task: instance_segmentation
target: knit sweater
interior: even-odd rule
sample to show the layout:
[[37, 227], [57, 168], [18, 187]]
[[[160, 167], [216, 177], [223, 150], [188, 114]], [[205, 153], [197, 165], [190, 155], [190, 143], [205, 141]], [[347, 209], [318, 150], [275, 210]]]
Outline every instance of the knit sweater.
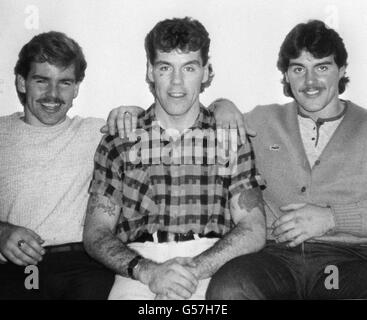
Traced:
[[46, 241], [44, 245], [52, 245], [82, 241], [82, 231], [88, 197], [88, 189], [93, 170], [93, 157], [97, 146], [101, 138], [99, 128], [104, 124], [104, 120], [89, 118], [83, 119], [77, 116], [72, 119], [68, 118], [60, 124], [50, 127], [37, 127], [26, 124], [20, 118], [24, 114], [16, 113], [8, 116], [0, 117], [0, 221], [26, 227], [36, 232]]
[[[283, 214], [279, 208], [285, 205], [293, 203], [306, 203], [331, 207], [336, 225], [335, 229], [320, 238], [314, 238], [313, 241], [331, 241], [353, 243], [367, 243], [367, 111], [347, 100], [348, 107], [343, 119], [312, 169], [310, 167], [304, 148], [297, 118], [297, 105], [293, 102], [283, 105], [277, 105], [259, 106], [249, 113], [246, 118], [249, 126], [257, 131], [257, 136], [253, 138], [253, 142], [258, 170], [266, 180], [267, 186], [263, 193], [265, 204], [268, 231], [274, 220]], [[268, 238], [271, 239], [271, 233], [268, 232]]]

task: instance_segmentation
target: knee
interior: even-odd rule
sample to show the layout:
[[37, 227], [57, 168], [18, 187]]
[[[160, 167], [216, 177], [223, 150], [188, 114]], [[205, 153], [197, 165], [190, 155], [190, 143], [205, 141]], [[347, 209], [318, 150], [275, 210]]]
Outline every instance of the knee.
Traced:
[[253, 277], [251, 276], [251, 272], [247, 272], [246, 268], [243, 268], [242, 257], [233, 260], [227, 263], [214, 274], [209, 284], [206, 294], [206, 299], [211, 300], [251, 300], [262, 299], [260, 292], [255, 284]]

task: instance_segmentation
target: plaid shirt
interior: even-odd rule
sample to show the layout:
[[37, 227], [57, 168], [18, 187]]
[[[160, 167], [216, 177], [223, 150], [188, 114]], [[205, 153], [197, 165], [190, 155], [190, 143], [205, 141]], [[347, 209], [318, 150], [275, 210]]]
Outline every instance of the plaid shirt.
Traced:
[[[124, 241], [132, 241], [145, 232], [153, 233], [158, 230], [167, 231], [174, 233], [186, 233], [190, 231], [202, 234], [206, 234], [212, 231], [222, 235], [228, 232], [233, 226], [230, 213], [229, 200], [236, 194], [245, 189], [264, 187], [262, 180], [255, 167], [254, 156], [250, 142], [243, 145], [237, 143], [236, 162], [232, 174], [228, 168], [228, 163], [220, 162], [220, 156], [213, 157], [215, 148], [221, 145], [216, 135], [217, 131], [213, 114], [202, 106], [194, 125], [174, 141], [167, 136], [166, 131], [157, 125], [154, 104], [139, 116], [137, 130], [140, 139], [132, 141], [109, 135], [103, 137], [96, 151], [94, 175], [89, 190], [91, 194], [100, 194], [110, 198], [122, 207], [116, 231], [118, 236]], [[188, 146], [194, 132], [200, 143]], [[214, 132], [210, 137], [203, 135], [200, 139], [200, 132]], [[180, 148], [172, 148], [175, 143], [180, 145]]]

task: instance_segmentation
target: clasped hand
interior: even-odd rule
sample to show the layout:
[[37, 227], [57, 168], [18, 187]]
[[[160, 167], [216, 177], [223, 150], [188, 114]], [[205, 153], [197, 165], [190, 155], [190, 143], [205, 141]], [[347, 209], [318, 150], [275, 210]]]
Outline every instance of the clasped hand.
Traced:
[[147, 284], [152, 292], [156, 293], [156, 299], [172, 299], [176, 300], [189, 299], [196, 290], [198, 284], [198, 280], [192, 269], [196, 266], [192, 258], [181, 257], [177, 257], [169, 260], [163, 263], [157, 264], [156, 263], [149, 268], [149, 272]]

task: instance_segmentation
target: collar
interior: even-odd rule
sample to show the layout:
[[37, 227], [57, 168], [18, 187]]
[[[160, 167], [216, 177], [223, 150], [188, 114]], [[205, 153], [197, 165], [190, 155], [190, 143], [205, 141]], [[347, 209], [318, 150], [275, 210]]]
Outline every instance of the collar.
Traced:
[[[186, 129], [206, 129], [215, 125], [215, 121], [213, 113], [207, 109], [200, 103], [199, 113], [193, 125]], [[149, 108], [138, 117], [138, 126], [146, 130], [152, 127], [153, 123], [157, 121], [155, 111], [155, 104], [153, 103]]]
[[[339, 100], [343, 103], [344, 107], [342, 111], [337, 115], [329, 118], [318, 118], [315, 123], [320, 126], [321, 125], [326, 122], [330, 122], [338, 120], [342, 118], [345, 114], [347, 110], [348, 106], [348, 104], [343, 100]], [[297, 113], [299, 116], [304, 118], [308, 118], [314, 121], [312, 118], [307, 115], [303, 114], [297, 104]]]

